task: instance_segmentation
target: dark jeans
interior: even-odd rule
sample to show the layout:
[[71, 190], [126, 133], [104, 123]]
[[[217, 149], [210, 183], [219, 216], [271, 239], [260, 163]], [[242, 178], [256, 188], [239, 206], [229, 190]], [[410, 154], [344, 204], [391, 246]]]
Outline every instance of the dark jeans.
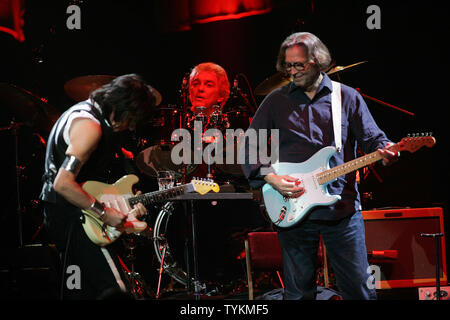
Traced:
[[336, 278], [337, 285], [340, 293], [344, 299], [367, 300], [376, 298], [376, 290], [368, 288], [367, 282], [370, 275], [367, 271], [368, 263], [365, 240], [364, 222], [360, 211], [339, 221], [331, 221], [305, 220], [295, 227], [290, 229], [283, 229], [278, 232], [283, 254], [285, 293], [284, 298], [288, 300], [304, 299], [309, 300], [314, 300], [316, 296], [316, 283], [317, 257], [319, 241], [321, 235]]

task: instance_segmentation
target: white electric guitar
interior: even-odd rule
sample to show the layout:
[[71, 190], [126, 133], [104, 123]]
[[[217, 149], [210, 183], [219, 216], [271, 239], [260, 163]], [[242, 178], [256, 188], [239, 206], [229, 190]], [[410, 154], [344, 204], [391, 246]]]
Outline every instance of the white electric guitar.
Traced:
[[[270, 185], [266, 183], [262, 189], [264, 201], [268, 214], [272, 222], [277, 226], [283, 228], [290, 227], [298, 223], [304, 218], [311, 209], [317, 206], [327, 206], [333, 204], [342, 198], [338, 195], [330, 195], [327, 189], [327, 185], [341, 176], [373, 163], [383, 158], [377, 151], [366, 155], [332, 168], [329, 167], [329, 160], [337, 152], [335, 147], [329, 146], [321, 149], [305, 162], [299, 163], [276, 163], [272, 165], [277, 175], [288, 175], [292, 177], [300, 179], [301, 185], [305, 188], [305, 192], [298, 198], [286, 198]], [[389, 150], [396, 152], [403, 151], [415, 152], [423, 146], [432, 147], [436, 141], [434, 137], [430, 136], [405, 137], [398, 143], [391, 146]]]
[[[104, 203], [108, 207], [112, 207], [119, 211], [128, 213], [135, 204], [140, 203], [147, 205], [158, 202], [162, 202], [179, 195], [191, 192], [196, 192], [202, 195], [210, 191], [218, 192], [220, 188], [217, 184], [210, 180], [203, 180], [193, 179], [190, 183], [164, 190], [138, 195], [133, 195], [132, 190], [132, 186], [140, 180], [136, 175], [126, 175], [113, 184], [108, 184], [95, 181], [87, 181], [82, 186], [83, 189], [99, 201]], [[124, 232], [106, 224], [95, 215], [87, 211], [83, 210], [84, 217], [83, 226], [84, 230], [91, 241], [100, 246], [105, 246], [113, 242]], [[133, 229], [127, 228], [126, 233], [137, 233], [145, 231], [148, 228], [146, 223], [129, 216], [130, 218], [136, 220], [134, 225], [132, 220], [128, 225], [137, 226]]]

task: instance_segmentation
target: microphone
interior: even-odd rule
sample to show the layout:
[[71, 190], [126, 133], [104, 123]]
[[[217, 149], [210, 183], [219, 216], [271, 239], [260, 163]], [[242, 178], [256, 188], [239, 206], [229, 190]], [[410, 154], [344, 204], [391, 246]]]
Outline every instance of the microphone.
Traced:
[[183, 109], [185, 110], [187, 109], [188, 101], [188, 95], [189, 95], [188, 91], [189, 91], [188, 81], [190, 74], [186, 72], [182, 80], [182, 84], [180, 89], [179, 91], [181, 103], [183, 105]]
[[239, 85], [239, 82], [237, 76], [236, 76], [233, 82], [233, 88], [238, 89]]
[[188, 83], [189, 73], [186, 73], [183, 78], [182, 81], [182, 87], [183, 89], [187, 88]]
[[235, 98], [238, 97], [239, 89], [239, 84], [238, 77], [236, 76], [233, 81], [233, 87], [232, 85], [230, 92], [231, 90], [230, 95]]

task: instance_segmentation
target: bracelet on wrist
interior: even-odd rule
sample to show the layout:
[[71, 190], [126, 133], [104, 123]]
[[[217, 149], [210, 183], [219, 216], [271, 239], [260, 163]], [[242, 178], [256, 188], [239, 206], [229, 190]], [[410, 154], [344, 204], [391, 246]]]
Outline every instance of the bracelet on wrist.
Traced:
[[96, 214], [101, 221], [104, 216], [106, 211], [105, 208], [104, 204], [99, 202], [98, 200], [95, 200], [92, 204], [88, 210]]

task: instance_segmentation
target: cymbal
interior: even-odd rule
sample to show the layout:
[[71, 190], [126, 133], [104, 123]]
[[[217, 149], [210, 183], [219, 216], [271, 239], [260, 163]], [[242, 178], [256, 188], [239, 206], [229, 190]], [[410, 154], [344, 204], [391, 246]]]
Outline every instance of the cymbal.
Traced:
[[152, 86], [153, 92], [155, 94], [156, 98], [155, 106], [161, 105], [160, 104], [162, 100], [162, 97], [160, 93]]
[[[177, 178], [182, 178], [183, 170], [186, 169], [186, 174], [189, 175], [193, 173], [197, 169], [198, 165], [194, 164], [187, 164], [185, 168], [184, 168], [182, 164], [177, 165], [173, 163], [171, 156], [172, 150], [174, 147], [174, 145], [163, 144], [159, 145], [158, 144], [148, 147], [140, 152], [137, 156], [135, 162], [137, 167], [142, 173], [147, 175], [151, 177], [157, 177], [157, 171], [174, 171]], [[194, 156], [192, 152], [191, 158], [192, 160]]]
[[[111, 75], [90, 75], [86, 76], [82, 76], [69, 80], [64, 86], [65, 91], [69, 97], [78, 102], [83, 101], [89, 98], [90, 94], [95, 90], [106, 84], [110, 83], [110, 82], [118, 76]], [[153, 91], [156, 96], [156, 106], [160, 104], [162, 100], [162, 96], [156, 89], [152, 87]]]
[[68, 96], [74, 100], [78, 102], [83, 101], [89, 98], [90, 94], [95, 90], [104, 85], [107, 84], [117, 77], [116, 76], [108, 75], [89, 75], [87, 76], [81, 76], [70, 80], [64, 85], [64, 89]]
[[369, 61], [362, 61], [346, 66], [336, 66], [327, 71], [326, 73], [329, 75], [345, 70], [356, 66], [365, 63]]
[[27, 123], [42, 133], [48, 134], [59, 117], [61, 113], [49, 104], [48, 104], [46, 100], [18, 86], [6, 83], [0, 83], [0, 104], [9, 108], [14, 116], [19, 120]]
[[[255, 88], [255, 95], [266, 95], [275, 89], [285, 85], [291, 81], [290, 79], [286, 77], [283, 73], [279, 72], [267, 78], [262, 82]], [[345, 66], [335, 66], [325, 72], [329, 75], [334, 74], [367, 62], [368, 61], [362, 61], [351, 65]]]
[[278, 72], [268, 78], [267, 78], [256, 87], [254, 91], [256, 95], [266, 95], [275, 89], [280, 87], [290, 82], [290, 79], [285, 77], [284, 73]]

